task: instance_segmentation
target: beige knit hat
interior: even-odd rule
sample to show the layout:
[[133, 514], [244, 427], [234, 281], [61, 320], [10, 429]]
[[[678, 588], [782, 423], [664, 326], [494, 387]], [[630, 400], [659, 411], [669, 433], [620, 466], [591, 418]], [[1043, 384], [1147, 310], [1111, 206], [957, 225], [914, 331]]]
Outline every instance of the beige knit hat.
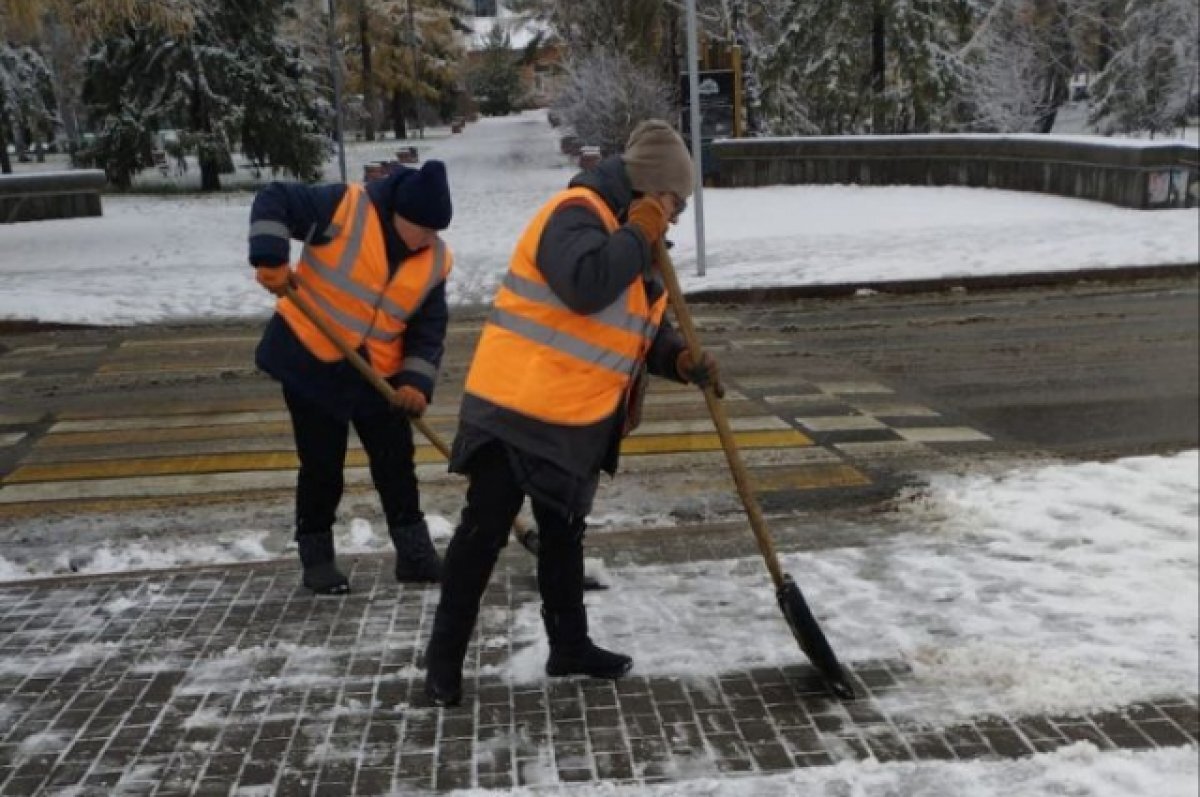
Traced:
[[694, 173], [690, 154], [681, 136], [665, 121], [658, 119], [649, 119], [638, 124], [630, 135], [622, 156], [633, 190], [644, 193], [673, 192], [685, 200], [691, 196], [694, 184]]

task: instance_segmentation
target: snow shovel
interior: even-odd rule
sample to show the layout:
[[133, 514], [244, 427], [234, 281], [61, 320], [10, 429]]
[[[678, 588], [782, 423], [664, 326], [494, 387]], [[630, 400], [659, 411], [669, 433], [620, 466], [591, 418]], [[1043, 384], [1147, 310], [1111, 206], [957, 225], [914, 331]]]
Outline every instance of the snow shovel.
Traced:
[[[853, 699], [854, 692], [839, 662], [795, 581], [783, 572], [771, 537], [754, 493], [749, 474], [742, 461], [724, 408], [712, 387], [708, 385], [703, 391], [710, 415], [717, 430], [733, 478], [759, 548], [775, 587], [779, 606], [800, 647], [819, 673], [828, 689], [836, 696], [843, 699]], [[669, 301], [693, 362], [700, 362], [701, 350], [698, 337], [669, 254], [662, 240], [655, 245], [655, 258], [666, 285]]]
[[[331, 329], [325, 321], [297, 291], [290, 283], [285, 290], [285, 294], [320, 331], [333, 343], [352, 365], [391, 405], [395, 404], [396, 390], [380, 376], [362, 357]], [[450, 458], [450, 448], [437, 432], [421, 418], [415, 417], [410, 421], [446, 459]], [[514, 521], [513, 534], [524, 548], [536, 556], [537, 550], [537, 532], [535, 528], [528, 528], [518, 519]], [[608, 589], [606, 585], [585, 574], [584, 579], [584, 590]]]

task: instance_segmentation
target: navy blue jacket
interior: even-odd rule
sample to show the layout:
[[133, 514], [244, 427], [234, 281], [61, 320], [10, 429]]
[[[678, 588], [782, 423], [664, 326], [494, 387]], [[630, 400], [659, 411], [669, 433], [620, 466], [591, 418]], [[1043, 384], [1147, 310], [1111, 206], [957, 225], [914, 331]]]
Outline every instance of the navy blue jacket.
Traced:
[[[349, 418], [361, 412], [387, 411], [389, 405], [348, 362], [325, 363], [310, 353], [279, 314], [272, 316], [256, 351], [257, 367], [338, 417]], [[262, 220], [285, 224], [292, 239], [320, 244], [329, 243], [325, 233], [347, 188], [344, 184], [312, 185], [292, 182], [271, 182], [256, 195], [251, 211], [251, 225]], [[449, 318], [444, 282], [429, 293], [421, 307], [408, 319], [403, 338], [404, 353], [439, 367], [444, 351], [444, 340]], [[393, 185], [404, 173], [368, 183], [366, 188], [384, 234], [390, 274], [394, 274], [411, 254], [396, 232], [392, 220], [391, 198]], [[252, 235], [249, 240], [249, 259], [252, 265], [281, 265], [290, 262], [290, 242], [274, 235]], [[425, 374], [403, 370], [387, 380], [395, 387], [411, 384], [431, 400], [435, 381]]]

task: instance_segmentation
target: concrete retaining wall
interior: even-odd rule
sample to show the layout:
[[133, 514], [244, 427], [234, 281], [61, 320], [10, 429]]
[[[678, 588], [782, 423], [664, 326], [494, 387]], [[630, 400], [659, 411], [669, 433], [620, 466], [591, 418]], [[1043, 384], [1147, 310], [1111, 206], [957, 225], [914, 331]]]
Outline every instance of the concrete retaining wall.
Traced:
[[711, 143], [714, 166], [712, 182], [720, 187], [742, 187], [784, 184], [955, 185], [1032, 191], [1093, 200], [1131, 208], [1195, 207], [1200, 189], [1200, 146], [1180, 143], [1127, 142], [1101, 138], [1094, 142], [1071, 137], [978, 135], [974, 136], [904, 136], [816, 137], [722, 140]]
[[107, 182], [102, 170], [74, 170], [70, 171], [0, 175], [0, 224], [37, 220], [102, 215], [101, 192]]

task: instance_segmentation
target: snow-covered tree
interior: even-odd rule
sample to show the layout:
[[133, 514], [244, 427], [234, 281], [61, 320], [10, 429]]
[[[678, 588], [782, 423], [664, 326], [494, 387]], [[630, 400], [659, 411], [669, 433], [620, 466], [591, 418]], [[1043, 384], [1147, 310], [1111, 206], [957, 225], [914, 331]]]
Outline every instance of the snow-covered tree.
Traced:
[[1131, 0], [1127, 4], [1115, 52], [1095, 84], [1091, 121], [1107, 133], [1148, 131], [1152, 136], [1184, 123], [1190, 107], [1194, 107], [1197, 93], [1197, 73], [1200, 68], [1200, 12], [1194, 0]]
[[10, 142], [23, 140], [22, 133], [27, 131], [35, 135], [48, 136], [58, 119], [54, 109], [51, 74], [42, 56], [30, 46], [15, 46], [0, 40], [0, 172], [11, 173], [12, 168], [7, 149]]
[[939, 129], [945, 125], [954, 90], [963, 75], [960, 50], [962, 3], [928, 0], [775, 0], [762, 4], [750, 18], [757, 31], [754, 48], [747, 54], [761, 83], [761, 103], [766, 130], [778, 134], [877, 132], [903, 132]]
[[302, 178], [316, 178], [325, 155], [329, 108], [305, 64], [296, 55], [295, 48], [275, 36], [284, 0], [262, 0], [253, 4], [232, 0], [217, 0], [198, 10], [191, 26], [180, 32], [148, 25], [132, 25], [100, 42], [88, 58], [84, 98], [100, 129], [91, 155], [118, 185], [128, 185], [132, 174], [150, 164], [146, 137], [161, 126], [179, 129], [187, 146], [195, 151], [200, 164], [202, 190], [219, 189], [219, 174], [232, 168], [232, 150], [239, 142], [247, 154]]
[[1029, 132], [1037, 130], [1057, 110], [1056, 93], [1047, 89], [1046, 76], [1057, 72], [1053, 63], [1048, 63], [1049, 50], [1039, 37], [1040, 29], [1035, 25], [1028, 0], [997, 0], [982, 18], [973, 36], [963, 50], [967, 73], [959, 91], [961, 124], [964, 129], [991, 132]]
[[650, 69], [636, 64], [625, 55], [594, 51], [568, 64], [562, 89], [554, 104], [555, 113], [568, 125], [583, 144], [599, 146], [604, 155], [620, 152], [633, 129], [640, 121], [649, 118], [675, 119], [678, 113], [672, 99], [672, 90]]

